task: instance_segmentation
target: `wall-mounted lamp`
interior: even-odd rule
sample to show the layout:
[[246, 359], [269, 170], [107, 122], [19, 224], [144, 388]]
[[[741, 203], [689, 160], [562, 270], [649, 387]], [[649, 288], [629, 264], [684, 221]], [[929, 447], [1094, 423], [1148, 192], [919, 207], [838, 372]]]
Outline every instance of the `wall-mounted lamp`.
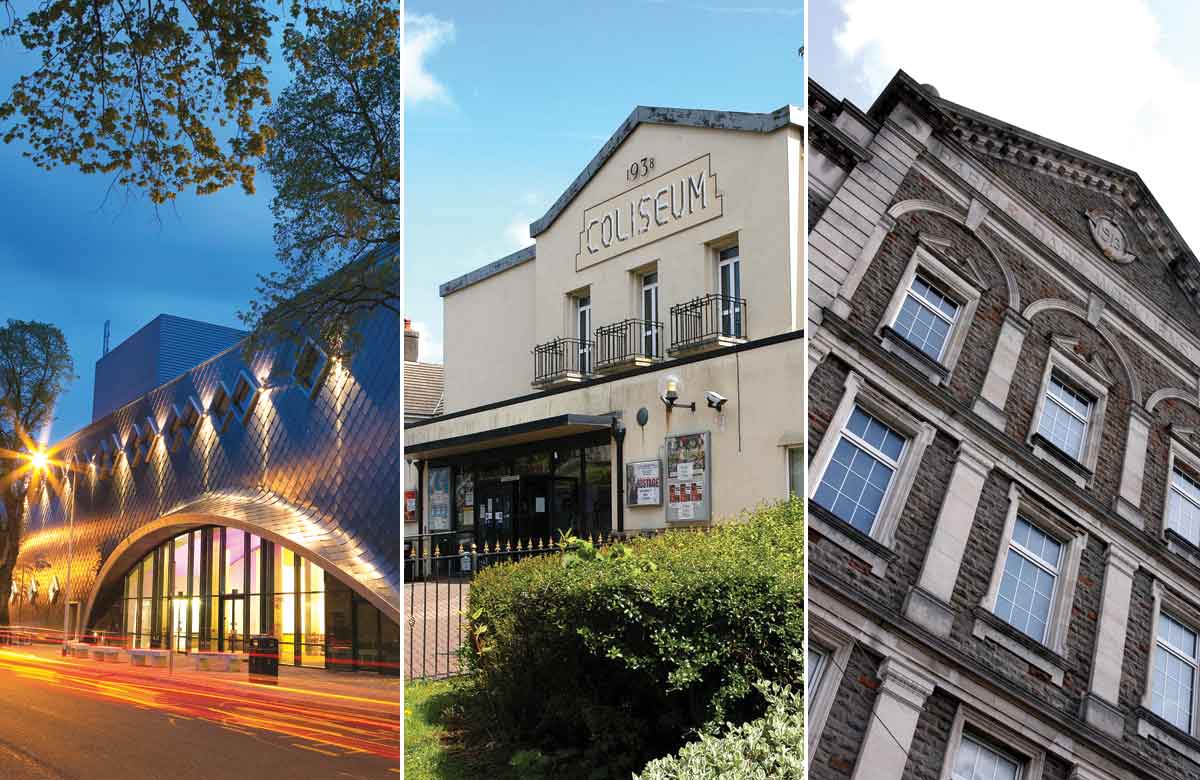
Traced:
[[680, 381], [675, 375], [668, 375], [665, 379], [663, 392], [660, 397], [669, 412], [671, 410], [675, 408], [687, 408], [695, 413], [696, 407], [695, 402], [686, 403], [678, 402]]

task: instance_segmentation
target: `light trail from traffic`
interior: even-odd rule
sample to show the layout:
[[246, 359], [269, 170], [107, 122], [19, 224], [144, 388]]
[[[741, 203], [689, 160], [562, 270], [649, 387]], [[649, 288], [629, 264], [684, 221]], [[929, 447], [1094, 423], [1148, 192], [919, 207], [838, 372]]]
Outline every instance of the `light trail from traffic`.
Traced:
[[252, 729], [276, 734], [331, 755], [365, 753], [398, 762], [400, 757], [400, 721], [398, 700], [351, 695], [294, 685], [281, 686], [267, 685], [236, 679], [209, 678], [215, 673], [176, 671], [172, 676], [164, 669], [138, 669], [95, 661], [47, 656], [32, 650], [0, 649], [0, 673], [6, 672], [81, 695], [159, 711], [170, 717], [205, 719], [232, 730]]

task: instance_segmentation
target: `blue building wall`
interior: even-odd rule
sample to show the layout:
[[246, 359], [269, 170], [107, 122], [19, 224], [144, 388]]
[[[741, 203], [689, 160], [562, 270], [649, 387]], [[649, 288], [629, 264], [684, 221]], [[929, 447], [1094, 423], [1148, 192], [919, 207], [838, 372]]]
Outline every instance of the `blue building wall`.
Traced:
[[105, 416], [127, 403], [189, 370], [240, 341], [247, 335], [245, 331], [170, 315], [161, 314], [96, 361], [93, 400], [93, 421]]
[[[364, 324], [362, 345], [348, 366], [332, 366], [322, 385], [311, 395], [289, 378], [298, 353], [290, 344], [259, 354], [247, 365], [236, 345], [117, 409], [53, 446], [54, 470], [29, 493], [26, 530], [10, 602], [12, 620], [27, 625], [61, 627], [66, 602], [78, 601], [83, 609], [82, 628], [93, 627], [119, 593], [124, 573], [154, 546], [187, 528], [215, 524], [246, 529], [312, 559], [398, 623], [400, 578], [399, 319], [386, 311]], [[148, 460], [133, 466], [131, 456], [133, 427], [165, 426], [173, 408], [182, 410], [193, 398], [202, 410], [209, 410], [221, 382], [232, 392], [242, 370], [263, 385], [272, 376], [245, 423], [234, 420], [222, 433], [213, 414], [202, 417], [189, 441], [170, 453], [165, 436], [154, 437]], [[101, 461], [105, 441], [124, 448], [107, 476]], [[54, 582], [63, 592], [49, 599]], [[69, 546], [72, 563], [68, 587], [67, 568]], [[74, 496], [73, 533], [69, 516]]]

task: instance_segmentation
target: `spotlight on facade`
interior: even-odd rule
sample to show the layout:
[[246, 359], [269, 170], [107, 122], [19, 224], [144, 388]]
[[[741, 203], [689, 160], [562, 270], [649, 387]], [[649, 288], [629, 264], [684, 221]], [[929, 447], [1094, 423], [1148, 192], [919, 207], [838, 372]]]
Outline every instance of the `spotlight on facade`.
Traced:
[[34, 469], [39, 471], [43, 471], [46, 469], [48, 462], [48, 456], [44, 450], [37, 450], [29, 455], [30, 462]]

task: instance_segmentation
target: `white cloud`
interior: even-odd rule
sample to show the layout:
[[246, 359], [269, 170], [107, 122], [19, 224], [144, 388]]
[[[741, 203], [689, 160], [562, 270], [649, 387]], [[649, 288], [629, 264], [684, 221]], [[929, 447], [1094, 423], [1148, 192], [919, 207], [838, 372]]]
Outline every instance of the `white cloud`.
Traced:
[[533, 243], [533, 239], [529, 236], [529, 225], [533, 220], [522, 214], [520, 214], [504, 228], [504, 239], [511, 248], [512, 252], [528, 246]]
[[432, 54], [444, 45], [453, 41], [456, 29], [453, 23], [428, 14], [406, 14], [404, 20], [404, 37], [402, 51], [402, 76], [406, 102], [414, 103], [427, 102], [451, 103], [449, 93], [444, 84], [431, 73], [428, 66], [428, 60]]
[[443, 342], [441, 330], [424, 321], [414, 320], [411, 327], [419, 333], [419, 361], [426, 363], [443, 363]]
[[946, 0], [842, 0], [846, 20], [833, 36], [843, 68], [848, 67], [863, 89], [873, 98], [900, 67], [920, 81], [934, 84], [942, 97], [1139, 172], [1184, 236], [1200, 242], [1200, 214], [1190, 208], [1191, 166], [1181, 164], [1180, 152], [1191, 147], [1194, 130], [1200, 123], [1200, 76], [1167, 57], [1161, 22], [1144, 0], [1058, 0], [1011, 0], [1001, 13], [982, 13], [977, 4]]

